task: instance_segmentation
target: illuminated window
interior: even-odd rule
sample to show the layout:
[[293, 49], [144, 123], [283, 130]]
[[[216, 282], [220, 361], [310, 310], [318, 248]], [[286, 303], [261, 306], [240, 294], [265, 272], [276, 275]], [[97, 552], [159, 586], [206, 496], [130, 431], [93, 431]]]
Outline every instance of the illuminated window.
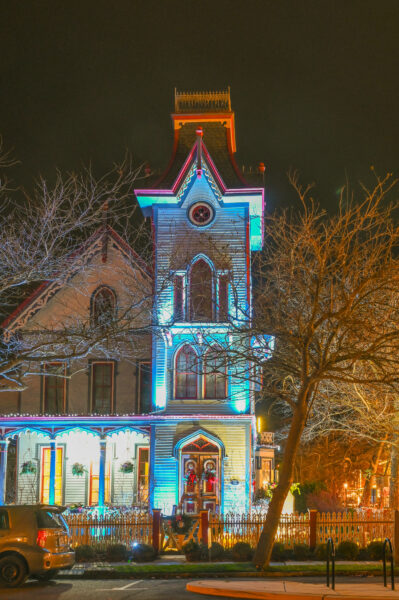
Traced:
[[213, 320], [213, 277], [212, 270], [208, 263], [203, 259], [199, 259], [193, 265], [190, 272], [190, 321], [208, 322]]
[[[42, 504], [49, 504], [50, 471], [51, 451], [50, 447], [42, 447], [41, 470], [41, 485], [40, 500]], [[55, 504], [62, 504], [62, 484], [63, 462], [63, 447], [56, 447], [56, 454], [55, 477]]]
[[92, 362], [92, 412], [95, 414], [109, 414], [113, 412], [113, 400], [114, 378], [114, 362]]
[[[93, 460], [90, 464], [89, 492], [89, 506], [98, 505], [99, 487], [99, 462], [93, 462]], [[111, 501], [110, 496], [110, 462], [107, 460], [105, 468], [105, 476], [104, 499], [105, 503], [109, 503]]]
[[92, 318], [94, 326], [107, 326], [114, 321], [116, 309], [116, 298], [114, 292], [109, 288], [104, 286], [97, 289], [92, 296]]
[[224, 351], [217, 347], [209, 349], [205, 356], [204, 361], [205, 393], [204, 394], [206, 399], [224, 399], [227, 395], [227, 374], [226, 355]]
[[66, 407], [66, 367], [65, 363], [49, 363], [44, 366], [43, 383], [43, 412], [46, 414], [53, 414], [53, 415], [65, 413]]
[[198, 362], [198, 357], [191, 346], [185, 345], [179, 351], [176, 358], [175, 385], [175, 397], [178, 399], [197, 399], [197, 384]]
[[139, 448], [138, 475], [138, 499], [139, 503], [145, 503], [148, 501], [149, 479], [149, 448]]

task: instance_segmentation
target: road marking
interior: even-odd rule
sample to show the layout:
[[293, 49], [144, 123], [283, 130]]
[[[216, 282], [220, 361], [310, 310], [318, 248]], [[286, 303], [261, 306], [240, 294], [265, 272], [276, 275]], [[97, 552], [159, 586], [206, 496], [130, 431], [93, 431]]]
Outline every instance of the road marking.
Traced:
[[[123, 591], [129, 588], [134, 585], [136, 585], [143, 582], [145, 580], [138, 580], [131, 582], [125, 586], [112, 588], [101, 589], [98, 591]], [[149, 589], [147, 588], [140, 588], [140, 590]]]
[[112, 588], [112, 590], [123, 590], [127, 589], [132, 586], [138, 584], [142, 582], [144, 580], [136, 580], [122, 587], [118, 588]]

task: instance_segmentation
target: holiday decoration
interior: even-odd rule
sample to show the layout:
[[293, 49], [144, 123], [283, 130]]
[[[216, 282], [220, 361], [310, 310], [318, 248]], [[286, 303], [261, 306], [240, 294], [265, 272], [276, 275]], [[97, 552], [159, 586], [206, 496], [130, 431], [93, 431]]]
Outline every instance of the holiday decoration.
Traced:
[[197, 483], [198, 479], [197, 475], [194, 469], [193, 470], [192, 468], [187, 470], [185, 478], [186, 483], [190, 486], [194, 486]]

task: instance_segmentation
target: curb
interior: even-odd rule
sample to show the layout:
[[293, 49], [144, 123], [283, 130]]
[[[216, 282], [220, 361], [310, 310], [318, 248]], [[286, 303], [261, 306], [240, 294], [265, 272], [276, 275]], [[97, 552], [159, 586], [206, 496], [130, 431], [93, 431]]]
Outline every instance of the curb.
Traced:
[[364, 595], [360, 594], [349, 594], [345, 593], [341, 594], [334, 592], [299, 593], [295, 593], [283, 591], [279, 592], [275, 591], [265, 592], [259, 591], [253, 592], [240, 589], [224, 589], [220, 587], [214, 587], [201, 583], [201, 581], [186, 583], [186, 590], [195, 593], [202, 595], [208, 595], [212, 596], [234, 598], [254, 600], [375, 600], [379, 598], [393, 599], [398, 597], [397, 592], [388, 593], [392, 590], [388, 590], [387, 594], [375, 596], [368, 594]]
[[[318, 572], [300, 571], [285, 573], [276, 571], [254, 572], [212, 572], [208, 573], [204, 572], [199, 573], [187, 572], [172, 573], [164, 572], [130, 572], [110, 570], [105, 569], [101, 570], [86, 570], [79, 573], [64, 573], [61, 571], [56, 578], [61, 579], [75, 580], [80, 579], [128, 579], [198, 579], [198, 577], [210, 579], [226, 579], [247, 578], [256, 579], [306, 577], [324, 577], [323, 573]], [[374, 571], [370, 572], [364, 571], [357, 572], [339, 572], [335, 576], [372, 577], [377, 577], [382, 574]]]

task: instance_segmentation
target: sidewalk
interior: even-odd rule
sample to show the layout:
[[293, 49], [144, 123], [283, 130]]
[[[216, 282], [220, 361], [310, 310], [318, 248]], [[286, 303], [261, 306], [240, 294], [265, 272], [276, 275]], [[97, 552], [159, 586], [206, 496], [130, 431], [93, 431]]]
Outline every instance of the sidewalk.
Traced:
[[359, 583], [337, 583], [335, 592], [322, 583], [304, 583], [293, 581], [247, 580], [242, 581], [220, 580], [192, 581], [186, 585], [187, 591], [202, 594], [222, 597], [267, 600], [325, 600], [329, 599], [350, 600], [393, 599], [399, 599], [399, 591], [393, 591], [389, 588], [384, 588], [382, 583], [373, 583], [369, 582]]

